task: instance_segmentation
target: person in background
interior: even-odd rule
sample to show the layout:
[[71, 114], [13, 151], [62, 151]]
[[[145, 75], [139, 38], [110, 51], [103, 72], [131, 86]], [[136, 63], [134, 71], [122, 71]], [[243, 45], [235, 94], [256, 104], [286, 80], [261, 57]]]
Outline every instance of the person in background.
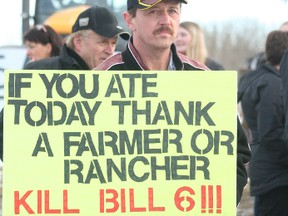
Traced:
[[128, 40], [130, 35], [121, 28], [118, 24], [118, 22], [114, 14], [105, 7], [94, 6], [87, 9], [80, 14], [72, 28], [72, 33], [65, 38], [65, 43], [61, 49], [59, 56], [28, 63], [25, 69], [38, 69], [61, 70], [90, 70], [94, 68], [103, 61], [114, 53], [116, 47], [118, 36], [122, 37], [123, 39]]
[[[282, 80], [283, 92], [282, 97], [283, 101], [283, 105], [285, 112], [285, 125], [284, 134], [284, 138], [288, 143], [288, 49], [286, 49], [286, 51], [284, 55], [281, 60], [280, 67], [280, 72]], [[280, 30], [288, 32], [288, 21], [286, 22], [285, 22], [281, 25]]]
[[31, 62], [47, 58], [54, 56], [58, 56], [60, 52], [60, 50], [63, 44], [63, 40], [60, 35], [57, 34], [54, 30], [54, 29], [47, 25], [36, 25], [36, 26], [27, 31], [24, 35], [23, 40], [23, 41], [27, 48], [27, 57], [28, 57], [30, 62]]
[[238, 98], [242, 103], [243, 114], [249, 130], [251, 133], [251, 139], [249, 143], [251, 148], [251, 160], [249, 164], [250, 188], [251, 195], [255, 196], [254, 209], [255, 216], [288, 216], [288, 141], [283, 139], [284, 127], [284, 113], [281, 95], [281, 79], [279, 69], [280, 62], [283, 55], [288, 46], [288, 32], [284, 32], [278, 30], [270, 32], [266, 40], [265, 55], [268, 63], [259, 65], [257, 69], [246, 74], [240, 79], [239, 84]]
[[209, 69], [214, 70], [224, 70], [224, 67], [214, 60], [208, 57], [208, 53], [205, 41], [205, 36], [203, 31], [198, 24], [197, 24], [193, 22], [187, 21], [181, 23], [178, 32], [175, 42], [176, 47], [178, 52], [179, 52], [201, 63], [206, 65]]
[[[255, 70], [256, 68], [262, 64], [268, 63], [267, 62], [266, 57], [264, 52], [259, 52], [254, 56], [248, 59], [247, 62], [247, 69], [245, 73], [251, 71]], [[280, 27], [279, 28], [280, 31], [288, 32], [288, 21], [287, 21], [283, 23], [282, 23]]]
[[[174, 42], [178, 31], [180, 21], [181, 7], [181, 3], [188, 3], [184, 0], [127, 0], [127, 11], [124, 12], [124, 18], [128, 27], [132, 30], [132, 35], [127, 46], [126, 50], [110, 57], [94, 69], [97, 70], [175, 70], [209, 70], [206, 66], [180, 53], [177, 53]], [[243, 190], [247, 182], [247, 175], [245, 165], [250, 160], [250, 152], [244, 132], [238, 119], [237, 136], [237, 205], [241, 198]]]
[[[240, 79], [242, 79], [242, 82], [248, 82], [249, 76], [250, 78], [249, 72], [256, 70], [258, 67], [264, 64], [267, 64], [267, 61], [265, 52], [259, 52], [259, 53], [252, 57], [248, 59], [246, 69], [242, 71], [242, 74], [240, 74]], [[282, 85], [283, 93], [281, 93], [287, 96], [283, 96], [283, 101], [284, 109], [287, 114], [284, 115], [288, 117], [288, 73], [286, 72], [285, 74], [285, 64], [288, 64], [288, 49], [286, 52], [287, 54], [282, 57], [282, 61], [280, 68], [280, 74], [282, 79], [283, 87]], [[241, 123], [249, 142], [249, 137], [251, 137], [251, 133], [247, 128], [247, 124], [244, 118], [243, 117]], [[288, 32], [288, 20], [280, 25], [279, 30], [284, 32]], [[243, 116], [241, 101], [239, 103], [239, 97], [238, 100], [238, 108], [239, 116]], [[288, 141], [288, 120], [286, 124], [287, 125], [285, 131], [284, 130], [284, 135]]]
[[288, 21], [287, 21], [283, 23], [282, 24], [279, 29], [281, 31], [288, 32]]

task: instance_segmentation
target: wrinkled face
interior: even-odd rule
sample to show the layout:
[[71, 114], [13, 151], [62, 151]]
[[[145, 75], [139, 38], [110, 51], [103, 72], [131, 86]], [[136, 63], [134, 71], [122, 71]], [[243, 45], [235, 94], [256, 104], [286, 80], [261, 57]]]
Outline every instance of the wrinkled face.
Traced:
[[107, 38], [100, 35], [91, 30], [89, 30], [85, 35], [81, 36], [80, 41], [76, 49], [76, 51], [78, 54], [86, 63], [90, 69], [93, 69], [114, 53], [116, 47], [117, 41], [118, 36], [111, 38]]
[[184, 28], [180, 26], [178, 32], [175, 42], [176, 47], [178, 52], [185, 54], [186, 54], [187, 50], [188, 49], [192, 39], [191, 36], [191, 34]]
[[30, 62], [35, 61], [42, 59], [47, 58], [51, 56], [51, 44], [49, 43], [45, 45], [42, 45], [44, 44], [29, 41], [25, 41], [25, 44], [27, 48], [27, 55], [30, 61]]
[[180, 5], [179, 1], [172, 0], [162, 1], [158, 3], [154, 6], [146, 10], [137, 10], [135, 18], [130, 17], [130, 18], [125, 20], [133, 33], [134, 41], [141, 41], [141, 44], [155, 48], [169, 48], [174, 41], [178, 30], [180, 19]]

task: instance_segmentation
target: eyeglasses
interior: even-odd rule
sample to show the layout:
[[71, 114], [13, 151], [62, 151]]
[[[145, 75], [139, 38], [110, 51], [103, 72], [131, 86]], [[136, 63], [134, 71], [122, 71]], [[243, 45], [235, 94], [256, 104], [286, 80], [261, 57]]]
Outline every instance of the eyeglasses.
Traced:
[[147, 7], [145, 9], [151, 8], [152, 7], [161, 1], [162, 0], [138, 0], [138, 4]]
[[46, 34], [47, 32], [47, 30], [45, 26], [43, 25], [38, 24], [38, 25], [35, 26], [35, 28], [39, 31], [43, 30]]

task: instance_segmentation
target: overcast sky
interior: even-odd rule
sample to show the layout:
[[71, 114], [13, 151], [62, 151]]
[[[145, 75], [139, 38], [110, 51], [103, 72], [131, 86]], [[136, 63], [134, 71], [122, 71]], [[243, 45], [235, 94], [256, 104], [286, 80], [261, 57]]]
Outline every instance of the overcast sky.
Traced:
[[264, 23], [268, 25], [272, 25], [279, 24], [287, 20], [288, 20], [288, 1], [286, 4], [281, 0], [216, 0], [189, 0], [189, 4], [187, 6], [183, 6], [182, 19], [185, 20], [193, 20], [197, 22], [207, 23], [208, 22], [216, 22], [242, 18], [247, 19], [254, 19]]
[[[265, 24], [269, 28], [273, 29], [279, 27], [284, 21], [288, 20], [288, 3], [285, 4], [282, 0], [205, 0], [189, 0], [188, 5], [183, 5], [182, 16], [182, 21], [191, 20], [203, 25], [209, 23], [220, 23], [236, 19], [256, 20], [261, 23]], [[13, 44], [21, 44], [21, 0], [0, 0], [0, 24], [1, 28], [0, 41], [0, 45]]]

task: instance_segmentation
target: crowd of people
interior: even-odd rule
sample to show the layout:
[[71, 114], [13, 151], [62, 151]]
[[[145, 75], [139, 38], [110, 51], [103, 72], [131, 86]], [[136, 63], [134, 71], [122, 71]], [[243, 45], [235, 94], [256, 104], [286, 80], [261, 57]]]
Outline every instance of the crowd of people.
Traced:
[[238, 99], [241, 103], [243, 112], [243, 116], [247, 126], [247, 135], [251, 150], [252, 156], [249, 165], [250, 189], [251, 195], [255, 196], [254, 207], [254, 216], [271, 215], [288, 215], [288, 149], [287, 140], [284, 139], [285, 113], [283, 107], [280, 67], [282, 67], [280, 63], [284, 53], [288, 48], [288, 32], [276, 30], [269, 33], [266, 40], [265, 56], [266, 62], [259, 65], [256, 69], [249, 72], [242, 76], [239, 82]]
[[[50, 26], [44, 25], [36, 26], [27, 32], [23, 39], [27, 47], [27, 54], [29, 61], [24, 69], [63, 70], [189, 70], [205, 71], [210, 70], [225, 70], [221, 64], [209, 57], [206, 45], [204, 32], [196, 22], [180, 22], [181, 8], [188, 2], [184, 0], [127, 0], [127, 10], [123, 14], [125, 21], [131, 32], [131, 35], [119, 26], [115, 16], [107, 8], [95, 6], [86, 10], [79, 15], [72, 29], [72, 33], [63, 40]], [[288, 112], [288, 21], [277, 30], [270, 32], [266, 40], [265, 52], [261, 53], [261, 62], [254, 62], [249, 71], [239, 80], [238, 100], [241, 104], [245, 124], [245, 133], [240, 122], [237, 118], [237, 206], [240, 202], [243, 191], [250, 177], [251, 195], [255, 197], [254, 216], [288, 216], [288, 121], [284, 122]], [[118, 36], [127, 40], [127, 48], [121, 52], [115, 53]], [[3, 161], [3, 109], [0, 115], [0, 156]]]

